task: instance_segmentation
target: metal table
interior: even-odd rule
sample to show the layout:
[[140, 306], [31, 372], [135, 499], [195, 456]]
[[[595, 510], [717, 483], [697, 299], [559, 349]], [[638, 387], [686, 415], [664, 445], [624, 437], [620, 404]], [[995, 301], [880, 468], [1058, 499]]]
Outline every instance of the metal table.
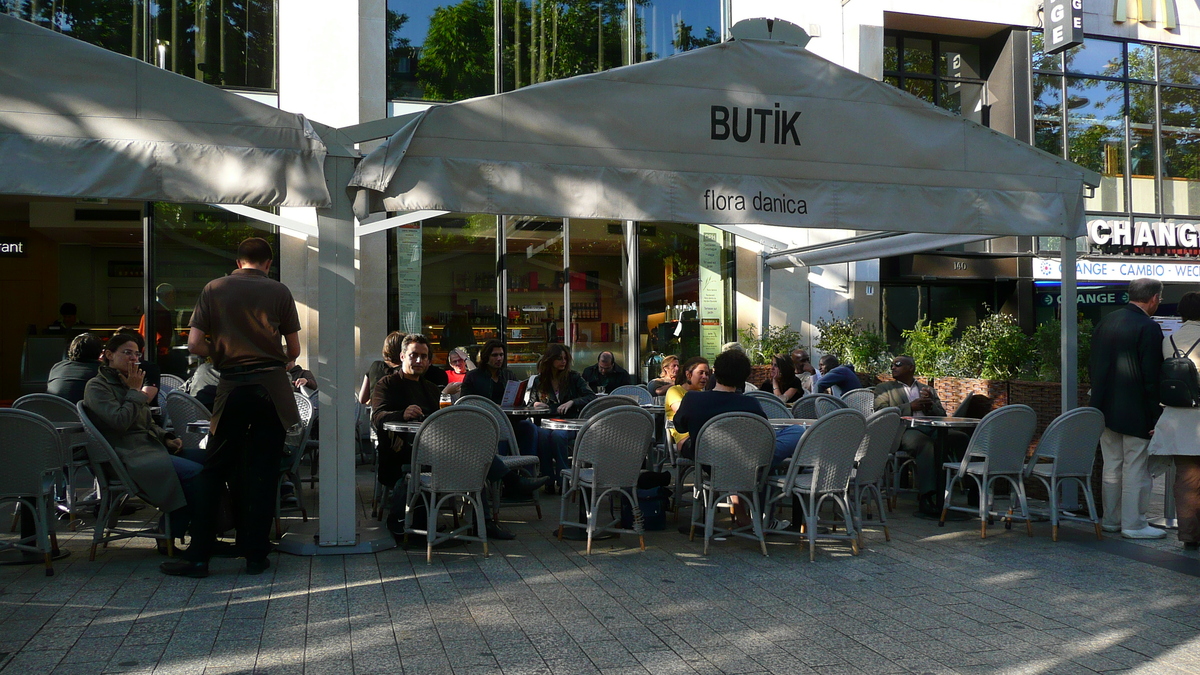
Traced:
[[529, 418], [549, 416], [556, 413], [548, 408], [518, 407], [512, 408], [502, 408], [502, 411], [505, 415], [516, 418]]
[[548, 429], [570, 431], [577, 431], [581, 430], [588, 420], [585, 419], [545, 418], [541, 420], [541, 426]]
[[385, 422], [383, 425], [384, 430], [397, 433], [416, 433], [420, 428], [422, 423], [418, 421], [412, 422]]
[[211, 423], [210, 420], [196, 420], [187, 423], [186, 426], [188, 432], [207, 434], [210, 430]]
[[[939, 519], [945, 503], [945, 487], [946, 439], [949, 429], [972, 429], [980, 423], [980, 419], [961, 417], [934, 417], [906, 416], [902, 418], [913, 428], [928, 428], [933, 430], [935, 481], [935, 503], [937, 514], [919, 510], [913, 515], [917, 517]], [[972, 517], [968, 514], [951, 511], [947, 513], [947, 520], [966, 520]]]

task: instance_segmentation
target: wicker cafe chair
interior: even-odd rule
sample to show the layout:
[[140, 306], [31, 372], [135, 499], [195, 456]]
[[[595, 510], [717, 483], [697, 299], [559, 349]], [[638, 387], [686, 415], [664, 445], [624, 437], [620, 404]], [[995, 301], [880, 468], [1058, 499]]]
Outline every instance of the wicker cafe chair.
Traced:
[[[1097, 446], [1104, 427], [1104, 414], [1095, 408], [1085, 407], [1071, 410], [1055, 419], [1047, 428], [1041, 437], [1033, 455], [1026, 464], [1024, 474], [1026, 478], [1033, 476], [1045, 486], [1049, 495], [1049, 513], [1045, 513], [1052, 521], [1052, 541], [1057, 541], [1059, 521], [1063, 519], [1093, 523], [1098, 540], [1102, 538], [1101, 527], [1090, 482]], [[1088, 510], [1088, 518], [1061, 513], [1058, 502], [1060, 485], [1068, 481], [1074, 481], [1080, 485], [1086, 499]], [[1049, 461], [1045, 463], [1038, 462], [1044, 459]]]
[[196, 398], [181, 390], [175, 390], [166, 395], [165, 407], [168, 418], [172, 421], [173, 433], [182, 440], [185, 448], [193, 449], [201, 447], [201, 443], [207, 434], [188, 430], [187, 423], [211, 419], [211, 412]]
[[838, 397], [827, 394], [818, 394], [804, 395], [794, 403], [792, 409], [792, 416], [797, 419], [817, 419], [832, 411], [847, 408], [847, 404]]
[[[301, 447], [301, 455], [309, 457], [310, 475], [306, 480], [312, 488], [318, 480], [318, 442], [306, 436], [305, 442]], [[310, 400], [299, 392], [294, 392], [294, 397], [298, 410], [302, 425], [307, 429], [311, 427], [315, 411]]]
[[145, 537], [166, 542], [168, 555], [174, 556], [174, 538], [172, 534], [170, 518], [165, 518], [165, 533], [159, 533], [155, 528], [144, 530], [133, 530], [120, 527], [118, 518], [125, 501], [131, 496], [143, 497], [131, 478], [124, 463], [90, 418], [81, 401], [76, 407], [88, 437], [87, 452], [92, 470], [100, 485], [100, 502], [98, 506], [93, 540], [89, 552], [89, 561], [94, 561], [98, 544], [107, 548], [108, 542], [135, 537]]
[[[78, 471], [88, 467], [86, 448], [87, 442], [86, 432], [81, 427], [78, 431], [69, 433], [60, 433], [58, 437], [61, 443], [61, 464], [66, 470], [63, 500], [71, 520], [75, 521], [75, 489]], [[63, 398], [52, 394], [35, 393], [22, 396], [13, 403], [13, 408], [30, 412], [40, 415], [55, 425], [81, 423], [75, 405]]]
[[[815, 539], [850, 540], [853, 555], [859, 555], [859, 546], [849, 494], [850, 484], [855, 458], [863, 442], [867, 424], [862, 415], [855, 410], [844, 409], [833, 411], [817, 420], [801, 437], [784, 476], [770, 478], [767, 483], [769, 490], [766, 512], [770, 513], [775, 506], [787, 504], [793, 496], [799, 498], [802, 514], [793, 514], [793, 520], [803, 518], [804, 529], [799, 536], [806, 537], [811, 561], [815, 559]], [[832, 528], [828, 534], [819, 534], [819, 511], [826, 500], [831, 500], [841, 509], [846, 533], [842, 535], [834, 534]], [[771, 528], [770, 533], [796, 536], [796, 531]], [[803, 468], [812, 468], [811, 473], [802, 473]]]
[[[459, 399], [454, 405], [474, 408], [485, 412], [493, 419], [500, 433], [500, 440], [508, 442], [509, 455], [498, 455], [505, 467], [511, 471], [523, 469], [532, 469], [535, 474], [541, 464], [537, 455], [520, 455], [515, 433], [510, 421], [498, 404], [486, 397], [475, 395], [468, 395]], [[488, 484], [487, 488], [494, 519], [498, 521], [501, 497], [501, 481], [495, 481]], [[529, 500], [509, 503], [516, 504], [534, 504], [539, 520], [543, 517], [536, 490]]]
[[[565, 527], [585, 528], [587, 535], [586, 554], [590, 556], [593, 536], [598, 531], [638, 534], [641, 551], [645, 550], [643, 518], [637, 498], [637, 481], [648, 450], [654, 440], [654, 418], [649, 412], [638, 407], [627, 405], [603, 410], [589, 418], [575, 439], [571, 469], [562, 471], [568, 485], [560, 500], [560, 520], [558, 534], [561, 541]], [[618, 528], [619, 518], [602, 525], [598, 520], [601, 501], [606, 497], [622, 496], [631, 503], [634, 521], [632, 530]], [[576, 492], [580, 493], [584, 505], [585, 523], [566, 520], [567, 501]]]
[[185, 384], [184, 380], [177, 376], [165, 373], [160, 375], [159, 380], [159, 390], [156, 399], [155, 404], [161, 407], [165, 407], [166, 397], [172, 392], [180, 388]]
[[600, 396], [585, 405], [579, 414], [579, 419], [588, 419], [600, 412], [606, 410], [621, 406], [634, 406], [638, 405], [637, 400], [629, 396], [612, 394]]
[[[427, 417], [418, 430], [414, 442], [405, 513], [405, 540], [412, 533], [426, 535], [427, 563], [431, 562], [433, 546], [455, 538], [482, 542], [485, 556], [488, 552], [483, 503], [486, 476], [501, 436], [496, 424], [487, 412], [468, 406], [453, 406], [436, 411]], [[474, 507], [474, 523], [465, 523], [445, 533], [437, 532], [438, 513], [445, 508], [453, 508], [455, 500], [462, 498]], [[415, 522], [415, 506], [419, 499], [425, 505], [428, 521], [423, 524]], [[477, 535], [467, 534], [473, 526]]]
[[[745, 393], [745, 395], [755, 399], [762, 403], [765, 401], [773, 401], [784, 405], [779, 397], [771, 392], [755, 389], [748, 389]], [[791, 417], [790, 412], [784, 417]]]
[[626, 396], [634, 398], [638, 404], [653, 404], [653, 398], [649, 391], [643, 386], [639, 385], [622, 385], [613, 390], [609, 395]]
[[[754, 414], [742, 412], [729, 412], [712, 417], [698, 432], [694, 444], [696, 450], [695, 463], [700, 469], [696, 474], [693, 495], [692, 519], [689, 538], [694, 541], [697, 525], [703, 528], [703, 553], [707, 556], [709, 543], [713, 536], [737, 536], [758, 540], [764, 556], [768, 555], [766, 547], [760, 502], [760, 494], [771, 464], [776, 434], [766, 419]], [[749, 504], [750, 527], [715, 528], [714, 524], [718, 503], [735, 495]], [[705, 510], [703, 520], [699, 520], [701, 504]]]
[[32, 543], [23, 538], [13, 542], [0, 542], [0, 550], [12, 548], [21, 551], [43, 553], [46, 576], [53, 576], [52, 555], [58, 544], [52, 525], [54, 481], [53, 475], [61, 470], [62, 448], [58, 432], [51, 422], [38, 414], [24, 410], [0, 410], [0, 461], [5, 469], [0, 472], [0, 503], [14, 502], [21, 508], [29, 509], [34, 515], [35, 532]]
[[890, 533], [887, 525], [883, 493], [887, 463], [899, 441], [900, 435], [905, 425], [898, 408], [888, 407], [872, 413], [866, 420], [866, 435], [856, 455], [851, 487], [853, 498], [852, 504], [859, 538], [859, 545], [862, 546], [862, 503], [865, 497], [869, 500], [873, 495], [886, 541], [890, 541]]
[[[943, 527], [949, 510], [978, 514], [981, 521], [981, 538], [986, 538], [987, 523], [996, 515], [993, 509], [995, 483], [999, 480], [1006, 480], [1012, 488], [1008, 513], [1004, 516], [1006, 528], [1011, 528], [1012, 518], [1019, 517], [1025, 520], [1028, 534], [1032, 537], [1032, 526], [1022, 479], [1025, 471], [1025, 457], [1036, 427], [1036, 413], [1027, 405], [1009, 405], [997, 409], [985, 416], [975, 430], [961, 462], [945, 462], [946, 482], [944, 505], [939, 524]], [[979, 490], [979, 507], [954, 506], [951, 501], [952, 489], [956, 483], [964, 482], [967, 477], [972, 478]], [[1019, 505], [1021, 514], [1015, 517], [1014, 510]]]
[[791, 412], [785, 404], [772, 394], [767, 394], [767, 396], [760, 396], [754, 397], [758, 402], [769, 419], [785, 419], [793, 417]]
[[857, 410], [865, 416], [869, 416], [874, 412], [875, 398], [874, 390], [870, 388], [858, 388], [845, 393], [841, 398], [847, 407]]
[[[288, 430], [285, 437], [285, 456], [276, 482], [275, 495], [274, 524], [277, 539], [283, 537], [281, 517], [284, 510], [300, 510], [302, 522], [307, 522], [307, 510], [301, 482], [299, 478], [299, 467], [310, 432], [310, 426], [302, 422]], [[286, 480], [291, 482], [296, 500], [295, 505], [284, 505], [282, 489]]]

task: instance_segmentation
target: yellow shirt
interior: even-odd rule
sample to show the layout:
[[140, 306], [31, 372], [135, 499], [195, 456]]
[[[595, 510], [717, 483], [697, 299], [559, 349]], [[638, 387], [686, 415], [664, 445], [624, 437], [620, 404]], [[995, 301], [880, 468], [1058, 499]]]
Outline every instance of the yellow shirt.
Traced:
[[[675, 385], [668, 390], [665, 396], [665, 413], [667, 420], [672, 420], [675, 413], [673, 407], [678, 405], [682, 399], [690, 390], [682, 385]], [[674, 429], [670, 429], [670, 434], [673, 441], [677, 443], [682, 439], [687, 437], [687, 434], [681, 433], [677, 433]]]

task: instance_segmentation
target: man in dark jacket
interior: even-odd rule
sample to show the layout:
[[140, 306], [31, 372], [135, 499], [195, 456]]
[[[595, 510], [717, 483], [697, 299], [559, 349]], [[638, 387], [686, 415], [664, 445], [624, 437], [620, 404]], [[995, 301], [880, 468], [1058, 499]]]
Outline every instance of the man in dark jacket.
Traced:
[[1147, 467], [1149, 438], [1161, 412], [1158, 393], [1159, 373], [1163, 359], [1161, 349], [1163, 335], [1160, 327], [1151, 317], [1161, 302], [1162, 283], [1156, 280], [1143, 278], [1131, 281], [1128, 288], [1129, 304], [1104, 317], [1093, 332], [1089, 369], [1092, 384], [1091, 405], [1105, 413], [1105, 427], [1101, 440], [1103, 474], [1104, 530], [1112, 532], [1120, 531], [1125, 538], [1162, 538], [1166, 531], [1149, 526], [1146, 516], [1152, 483]]
[[73, 403], [83, 401], [85, 385], [97, 374], [102, 347], [100, 340], [90, 333], [82, 333], [73, 339], [68, 349], [67, 360], [56, 363], [52, 368], [48, 376], [47, 393], [62, 397]]
[[609, 392], [620, 386], [631, 384], [630, 374], [617, 364], [614, 355], [610, 352], [604, 351], [599, 354], [596, 364], [587, 368], [583, 371], [582, 376], [592, 390], [598, 392]]

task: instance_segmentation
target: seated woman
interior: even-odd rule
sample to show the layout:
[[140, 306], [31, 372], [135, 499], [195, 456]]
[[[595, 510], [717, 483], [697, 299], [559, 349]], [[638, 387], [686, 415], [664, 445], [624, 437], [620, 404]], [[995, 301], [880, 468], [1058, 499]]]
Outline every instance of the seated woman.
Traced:
[[367, 372], [364, 376], [358, 395], [359, 402], [365, 405], [369, 403], [373, 391], [377, 382], [383, 377], [400, 367], [401, 353], [401, 346], [406, 333], [398, 331], [393, 331], [386, 336], [382, 350], [382, 360], [373, 361], [370, 365]]
[[[550, 409], [562, 417], [577, 417], [582, 408], [596, 397], [580, 374], [570, 369], [571, 353], [569, 348], [561, 344], [552, 344], [539, 360], [535, 377], [527, 393], [529, 404], [536, 408]], [[570, 468], [570, 444], [576, 432], [553, 430], [538, 427], [537, 449], [542, 463], [542, 475], [553, 476], [556, 481], [550, 485], [557, 486], [561, 480], [561, 471]]]
[[792, 403], [804, 394], [803, 385], [795, 373], [794, 364], [789, 356], [777, 355], [772, 358], [772, 365], [769, 379], [765, 381], [759, 386], [759, 390], [772, 392], [785, 403]]
[[679, 358], [675, 355], [668, 355], [663, 358], [660, 376], [647, 384], [647, 388], [653, 396], [665, 396], [668, 390], [676, 384], [679, 368]]
[[465, 349], [460, 347], [451, 350], [447, 358], [449, 368], [446, 372], [448, 383], [441, 392], [454, 396], [460, 395], [461, 384], [470, 371], [475, 370], [475, 365], [471, 362]]
[[[673, 420], [685, 395], [690, 392], [705, 390], [710, 374], [710, 366], [708, 360], [702, 357], [694, 357], [684, 364], [683, 377], [679, 379], [679, 384], [673, 386], [666, 392], [665, 407], [665, 413], [667, 420]], [[672, 428], [670, 432], [672, 441], [676, 446], [683, 440], [687, 438], [688, 434], [679, 432]]]
[[184, 452], [181, 440], [153, 423], [149, 408], [149, 400], [143, 390], [145, 374], [139, 367], [140, 351], [134, 336], [118, 333], [109, 339], [101, 355], [102, 364], [96, 377], [86, 384], [83, 403], [91, 418], [125, 465], [139, 493], [143, 494], [148, 502], [170, 515], [173, 535], [181, 538], [189, 523], [188, 503], [194, 478], [201, 472], [204, 451], [197, 449]]
[[[466, 373], [461, 383], [460, 396], [476, 395], [485, 397], [501, 405], [509, 382], [521, 381], [507, 366], [507, 349], [502, 341], [494, 339], [484, 344], [479, 350], [477, 361], [480, 366]], [[529, 419], [513, 420], [512, 424], [519, 448], [515, 450], [523, 455], [536, 455], [538, 428]], [[508, 444], [502, 441], [503, 446]]]

